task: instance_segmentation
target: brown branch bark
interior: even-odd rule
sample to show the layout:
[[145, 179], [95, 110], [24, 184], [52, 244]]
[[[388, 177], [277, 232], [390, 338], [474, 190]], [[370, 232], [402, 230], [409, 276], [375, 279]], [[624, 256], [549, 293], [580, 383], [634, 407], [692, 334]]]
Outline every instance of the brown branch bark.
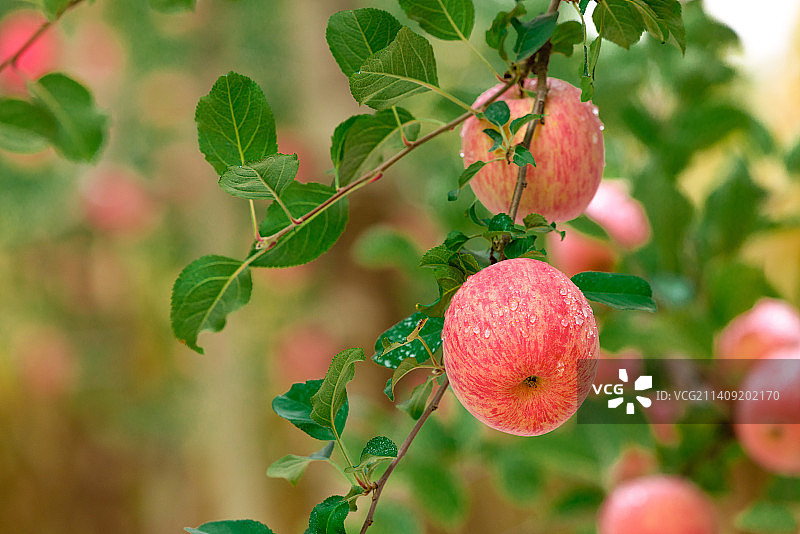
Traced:
[[378, 501], [388, 479], [401, 459], [402, 459], [408, 450], [412, 442], [427, 419], [437, 408], [443, 396], [449, 385], [449, 381], [446, 373], [442, 382], [424, 411], [411, 431], [399, 448], [397, 457], [390, 463], [387, 469], [373, 488], [371, 504], [361, 530], [360, 533], [365, 534], [367, 530], [373, 522], [373, 518]]
[[0, 64], [0, 73], [6, 68], [15, 66], [20, 57], [56, 22], [68, 11], [85, 0], [73, 0], [60, 11], [56, 15], [52, 20], [44, 22], [31, 36], [15, 53]]

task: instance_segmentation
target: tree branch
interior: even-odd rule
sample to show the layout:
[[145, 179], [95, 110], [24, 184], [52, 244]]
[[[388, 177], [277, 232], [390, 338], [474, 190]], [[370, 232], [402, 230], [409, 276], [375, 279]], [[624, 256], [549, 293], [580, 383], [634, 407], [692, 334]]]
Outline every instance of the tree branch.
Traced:
[[397, 457], [390, 463], [387, 469], [373, 488], [371, 504], [361, 530], [360, 533], [365, 534], [367, 530], [373, 522], [373, 518], [377, 504], [385, 484], [399, 462], [404, 456], [408, 450], [412, 442], [427, 419], [437, 408], [443, 396], [449, 385], [449, 381], [446, 373], [442, 382], [424, 411], [409, 434], [399, 448]]
[[14, 67], [24, 53], [56, 22], [68, 11], [85, 0], [72, 0], [58, 12], [56, 14], [53, 19], [45, 22], [31, 36], [15, 53], [0, 64], [0, 73], [7, 67]]

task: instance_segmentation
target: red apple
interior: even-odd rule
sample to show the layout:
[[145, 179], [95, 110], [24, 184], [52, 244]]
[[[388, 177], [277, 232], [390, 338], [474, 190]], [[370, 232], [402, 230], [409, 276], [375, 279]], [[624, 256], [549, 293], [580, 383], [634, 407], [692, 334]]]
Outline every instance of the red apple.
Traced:
[[130, 171], [119, 168], [99, 168], [90, 175], [83, 184], [81, 201], [84, 215], [89, 224], [97, 231], [119, 235], [139, 235], [150, 229], [156, 216], [156, 204], [141, 179]]
[[[604, 164], [603, 126], [598, 117], [597, 108], [589, 102], [581, 102], [579, 89], [559, 79], [549, 78], [545, 110], [545, 124], [538, 126], [531, 147], [531, 152], [536, 162], [536, 167], [527, 166], [527, 186], [523, 193], [517, 215], [517, 223], [530, 213], [539, 213], [551, 221], [561, 222], [573, 219], [585, 210], [595, 193], [601, 180]], [[507, 212], [517, 180], [518, 167], [505, 161], [496, 161], [485, 166], [471, 179], [470, 184], [477, 198], [493, 213]], [[488, 121], [471, 117], [465, 121], [461, 131], [463, 156], [465, 167], [479, 160], [487, 161], [505, 155], [501, 153], [488, 153], [493, 141], [482, 131], [491, 126]], [[511, 88], [499, 98], [509, 105], [512, 119], [531, 113], [535, 98], [524, 95], [518, 88]], [[473, 107], [480, 107], [503, 86], [497, 85], [479, 96]], [[526, 128], [522, 127], [513, 138], [513, 145], [522, 142]], [[537, 83], [535, 79], [527, 79], [524, 86], [528, 91], [535, 91]]]
[[594, 378], [597, 354], [599, 350], [597, 330], [592, 309], [584, 296], [566, 275], [544, 262], [525, 258], [497, 262], [472, 276], [456, 292], [446, 312], [443, 331], [444, 364], [455, 394], [465, 408], [488, 426], [512, 434], [530, 436], [544, 434], [558, 427], [574, 414], [587, 395]]
[[585, 211], [586, 215], [603, 227], [612, 239], [628, 250], [640, 247], [648, 241], [651, 233], [647, 216], [642, 205], [631, 197], [624, 183], [616, 179], [616, 181], [602, 181], [598, 189]]
[[580, 233], [572, 229], [568, 229], [562, 241], [560, 234], [552, 232], [547, 235], [547, 249], [548, 257], [554, 266], [569, 276], [586, 271], [601, 271], [605, 272], [612, 271], [616, 262], [616, 255], [607, 242]]
[[710, 498], [692, 483], [681, 477], [665, 475], [652, 475], [624, 482], [615, 488], [606, 499], [600, 509], [598, 521], [598, 534], [713, 534], [719, 531], [713, 503]]
[[657, 459], [652, 451], [638, 446], [632, 446], [623, 450], [619, 457], [610, 467], [607, 474], [607, 478], [610, 485], [614, 487], [627, 480], [635, 479], [655, 472], [658, 465]]
[[302, 382], [312, 379], [322, 378], [326, 373], [333, 357], [340, 349], [341, 344], [325, 328], [320, 325], [308, 322], [293, 325], [281, 333], [275, 348], [275, 359], [278, 363], [281, 379], [289, 383]]
[[[52, 28], [48, 28], [18, 59], [15, 64], [4, 69], [0, 74], [0, 88], [17, 93], [24, 92], [26, 79], [36, 79], [56, 67], [60, 40]], [[22, 10], [11, 13], [0, 22], [0, 63], [12, 57], [39, 29], [46, 20], [42, 14], [36, 11]]]
[[762, 298], [752, 308], [733, 319], [719, 334], [716, 345], [716, 357], [727, 359], [759, 359], [776, 350], [800, 345], [800, 314], [796, 308], [784, 301], [768, 298]]
[[[734, 418], [736, 435], [744, 450], [753, 461], [768, 471], [784, 475], [795, 476], [800, 475], [800, 360], [800, 346], [773, 353], [757, 363], [744, 379], [740, 390], [758, 394], [757, 399], [740, 401], [736, 405], [736, 409]], [[777, 399], [762, 393], [778, 390], [779, 394]]]

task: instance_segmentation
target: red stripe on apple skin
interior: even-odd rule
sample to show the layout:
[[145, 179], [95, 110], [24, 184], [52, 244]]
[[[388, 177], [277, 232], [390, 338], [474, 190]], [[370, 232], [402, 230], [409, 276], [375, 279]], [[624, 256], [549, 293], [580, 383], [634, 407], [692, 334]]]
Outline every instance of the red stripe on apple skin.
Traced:
[[445, 367], [455, 394], [468, 411], [491, 428], [518, 435], [538, 435], [551, 431], [572, 416], [587, 395], [594, 377], [595, 365], [577, 365], [580, 359], [595, 361], [599, 350], [596, 324], [591, 308], [580, 290], [561, 272], [541, 261], [521, 258], [497, 263], [470, 277], [454, 296], [446, 313], [443, 334]]
[[[589, 102], [581, 102], [579, 89], [559, 79], [549, 78], [545, 114], [545, 124], [538, 126], [531, 148], [537, 167], [527, 166], [528, 187], [524, 190], [517, 216], [518, 224], [528, 213], [540, 213], [549, 220], [560, 222], [573, 219], [585, 210], [595, 193], [601, 180], [604, 164], [603, 125], [597, 115], [597, 108]], [[488, 164], [471, 179], [470, 184], [478, 199], [493, 213], [506, 212], [517, 180], [518, 166], [501, 161]], [[471, 117], [462, 126], [461, 134], [465, 168], [477, 160], [487, 161], [497, 156], [488, 152], [492, 142], [482, 131], [491, 126], [487, 121]], [[534, 97], [521, 98], [518, 91], [512, 89], [499, 98], [508, 104], [512, 119], [531, 113]], [[473, 107], [480, 107], [501, 86], [495, 86], [479, 96]], [[523, 141], [525, 126], [513, 138], [514, 145]], [[527, 79], [526, 90], [535, 91], [536, 79]]]

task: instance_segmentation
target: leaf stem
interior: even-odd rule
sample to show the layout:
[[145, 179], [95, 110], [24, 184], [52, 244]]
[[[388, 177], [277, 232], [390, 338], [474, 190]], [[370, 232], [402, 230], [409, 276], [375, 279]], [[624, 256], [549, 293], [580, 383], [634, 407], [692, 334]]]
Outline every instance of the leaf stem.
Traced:
[[263, 238], [261, 236], [259, 232], [257, 219], [254, 202], [251, 198], [249, 201], [251, 220], [253, 228], [255, 239], [257, 243], [257, 246], [263, 242]]
[[375, 485], [372, 494], [371, 504], [360, 533], [365, 534], [367, 530], [373, 522], [373, 518], [377, 504], [385, 484], [399, 462], [407, 452], [412, 442], [419, 432], [422, 426], [428, 418], [437, 408], [449, 385], [449, 381], [446, 373], [442, 382], [424, 411], [404, 441], [399, 448], [397, 456], [389, 465], [384, 473]]

